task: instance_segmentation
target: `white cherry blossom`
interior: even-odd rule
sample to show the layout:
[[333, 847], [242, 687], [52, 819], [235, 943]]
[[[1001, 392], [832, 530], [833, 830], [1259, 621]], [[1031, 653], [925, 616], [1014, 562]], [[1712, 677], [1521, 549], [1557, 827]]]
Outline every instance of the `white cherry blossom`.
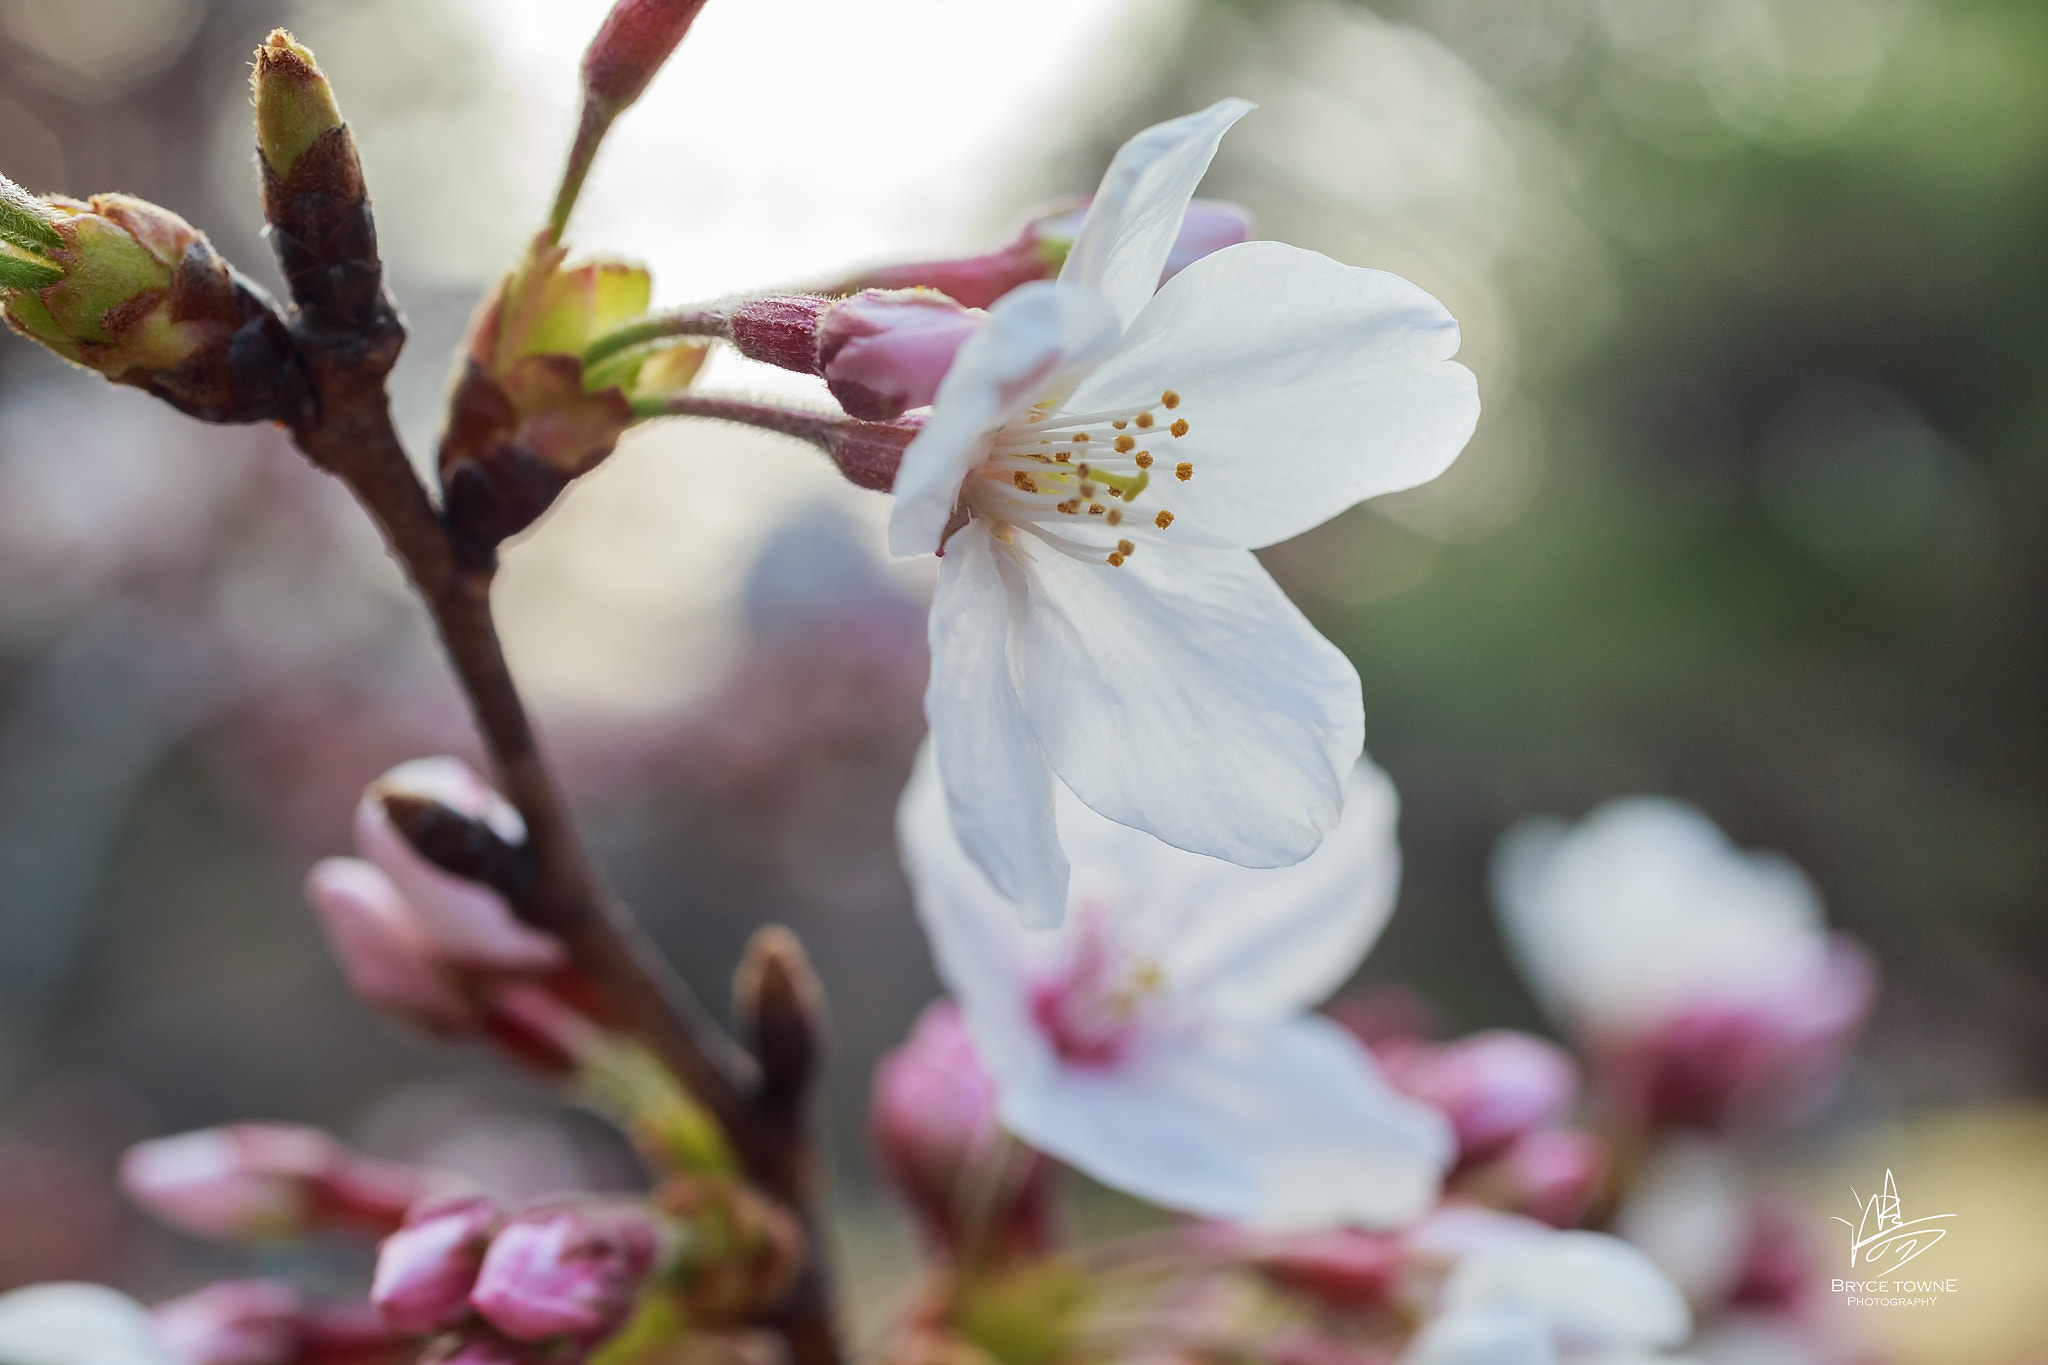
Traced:
[[1060, 783], [1098, 813], [1182, 848], [1258, 869], [1299, 863], [1338, 822], [1346, 777], [1364, 743], [1358, 674], [1294, 607], [1249, 552], [1305, 531], [1364, 499], [1434, 479], [1466, 443], [1477, 417], [1476, 381], [1454, 360], [1459, 328], [1439, 302], [1409, 282], [1274, 242], [1245, 242], [1205, 257], [1158, 285], [1187, 206], [1224, 132], [1252, 106], [1231, 99], [1139, 134], [1113, 160], [1057, 281], [1029, 284], [1000, 299], [955, 360], [895, 480], [890, 540], [897, 555], [944, 553], [930, 629], [934, 665], [926, 704], [957, 832], [973, 858], [1033, 923], [1055, 923], [1065, 907], [1068, 869], [1052, 816]]
[[1058, 931], [1027, 930], [956, 839], [929, 745], [899, 808], [899, 839], [941, 975], [961, 1005], [983, 1064], [996, 1082], [1001, 1122], [1019, 1137], [1105, 1182], [1170, 1208], [1272, 1228], [1402, 1224], [1429, 1208], [1455, 1144], [1441, 1115], [1386, 1086], [1362, 1045], [1309, 1009], [1351, 973], [1390, 913], [1398, 879], [1394, 789], [1380, 770], [1361, 762], [1350, 776], [1343, 819], [1313, 856], [1290, 868], [1258, 871], [1178, 850], [1096, 814], [1063, 792], [1055, 818], [1074, 858], [1073, 915]]
[[1458, 1261], [1444, 1285], [1439, 1311], [1402, 1356], [1401, 1365], [1690, 1365], [1684, 1358], [1665, 1354], [1691, 1335], [1691, 1315], [1680, 1292], [1643, 1253], [1614, 1237], [1592, 1232], [1559, 1232], [1531, 1225], [1524, 1234], [1492, 1237]]
[[60, 1282], [33, 1285], [0, 1295], [0, 1360], [9, 1365], [182, 1365], [176, 1356], [159, 1340], [147, 1309], [116, 1291], [96, 1284]]

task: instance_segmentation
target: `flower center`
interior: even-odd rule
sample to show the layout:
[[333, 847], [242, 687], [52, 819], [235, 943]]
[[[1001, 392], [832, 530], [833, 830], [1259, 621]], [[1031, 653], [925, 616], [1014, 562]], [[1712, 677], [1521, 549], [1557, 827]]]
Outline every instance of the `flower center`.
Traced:
[[1190, 431], [1181, 394], [1168, 388], [1152, 406], [1080, 414], [1037, 407], [995, 434], [984, 462], [966, 482], [961, 497], [970, 512], [988, 521], [1001, 540], [1010, 541], [1019, 529], [1075, 559], [1121, 567], [1143, 539], [1168, 529], [1175, 519], [1171, 510], [1133, 511], [1133, 506], [1149, 489], [1155, 476], [1187, 482], [1195, 475], [1193, 462], [1173, 459], [1169, 446]]
[[1101, 915], [1082, 912], [1072, 952], [1064, 968], [1033, 983], [1028, 996], [1032, 1018], [1059, 1057], [1068, 1064], [1089, 1069], [1111, 1066], [1125, 1058], [1139, 1033], [1147, 1004], [1161, 993], [1166, 981], [1159, 964], [1133, 954], [1108, 935]]

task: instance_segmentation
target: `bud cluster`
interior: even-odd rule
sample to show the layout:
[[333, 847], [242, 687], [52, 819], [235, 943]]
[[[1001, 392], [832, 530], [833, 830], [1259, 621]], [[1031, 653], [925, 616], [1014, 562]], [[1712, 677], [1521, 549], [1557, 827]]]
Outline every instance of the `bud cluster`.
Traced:
[[290, 337], [267, 297], [218, 256], [202, 233], [166, 209], [129, 196], [103, 193], [85, 201], [56, 197], [39, 200], [0, 179], [0, 298], [11, 326], [73, 363], [97, 371], [111, 380], [144, 389], [190, 415], [213, 422], [294, 421], [309, 404], [308, 381]]

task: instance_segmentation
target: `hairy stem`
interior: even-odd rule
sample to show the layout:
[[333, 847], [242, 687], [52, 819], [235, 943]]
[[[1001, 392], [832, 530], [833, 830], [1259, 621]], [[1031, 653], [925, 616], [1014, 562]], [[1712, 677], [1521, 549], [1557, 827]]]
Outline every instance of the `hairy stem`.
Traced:
[[647, 342], [675, 336], [701, 336], [722, 337], [727, 334], [727, 315], [719, 309], [695, 309], [651, 316], [598, 338], [587, 347], [581, 357], [586, 370], [602, 360], [631, 347]]
[[577, 132], [566, 161], [556, 197], [549, 215], [547, 230], [549, 244], [554, 245], [560, 242], [598, 151], [616, 115], [593, 101], [586, 99]]

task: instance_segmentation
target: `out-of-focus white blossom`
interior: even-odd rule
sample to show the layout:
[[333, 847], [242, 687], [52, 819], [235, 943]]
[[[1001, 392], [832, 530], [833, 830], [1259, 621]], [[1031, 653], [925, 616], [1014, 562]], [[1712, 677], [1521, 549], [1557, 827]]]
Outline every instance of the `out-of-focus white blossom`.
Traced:
[[1305, 1012], [1350, 974], [1385, 922], [1398, 881], [1394, 790], [1380, 770], [1362, 763], [1351, 776], [1343, 820], [1314, 856], [1291, 868], [1258, 872], [1181, 851], [1060, 797], [1058, 831], [1074, 858], [1073, 913], [1059, 931], [1027, 931], [955, 837], [935, 762], [927, 749], [899, 809], [899, 831], [917, 899], [943, 978], [961, 1003], [982, 1061], [996, 1082], [1001, 1120], [1019, 1137], [1106, 1182], [1169, 1207], [1272, 1228], [1403, 1224], [1429, 1207], [1455, 1144], [1438, 1111], [1395, 1093], [1379, 1076], [1368, 1052], [1334, 1023]]

